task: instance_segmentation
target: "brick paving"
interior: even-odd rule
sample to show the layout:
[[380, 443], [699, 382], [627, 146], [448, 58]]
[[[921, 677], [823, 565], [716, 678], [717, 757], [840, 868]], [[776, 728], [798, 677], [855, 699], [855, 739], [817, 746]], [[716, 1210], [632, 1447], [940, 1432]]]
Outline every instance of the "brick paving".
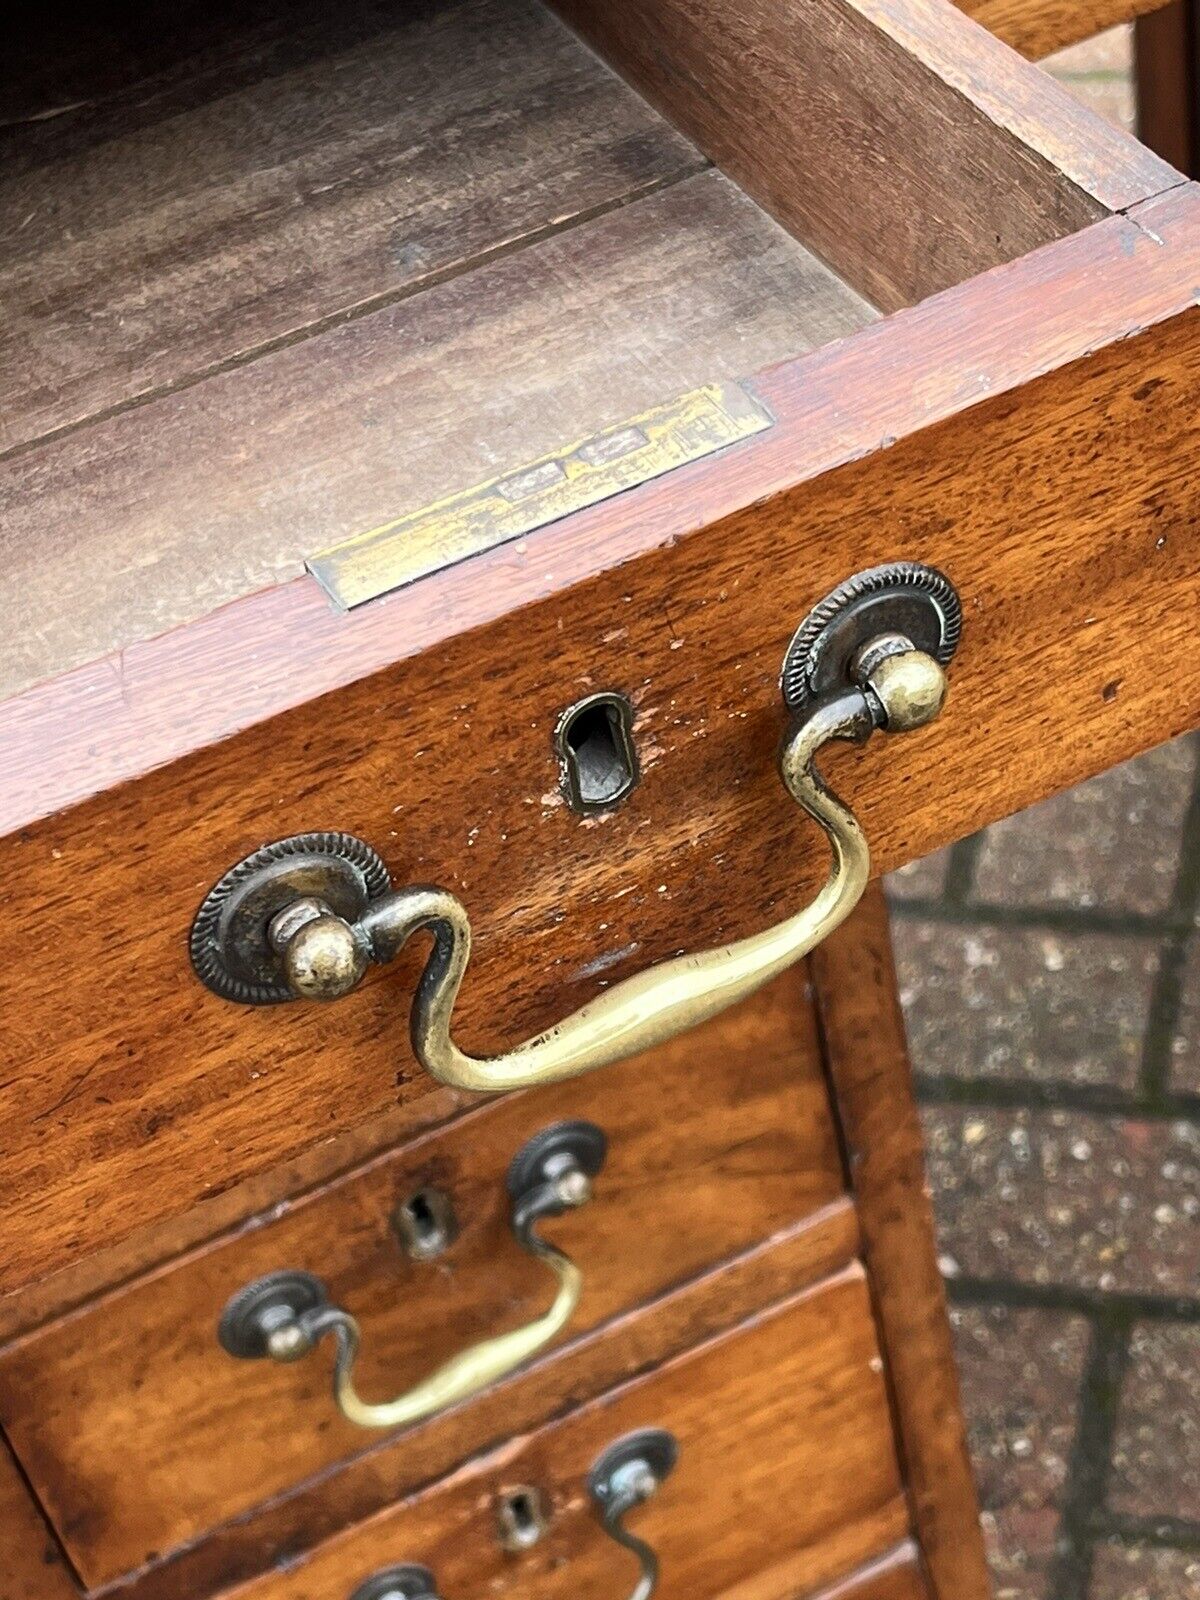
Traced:
[[950, 1296], [972, 1446], [998, 1600], [1195, 1600], [1200, 1593], [1200, 768], [1200, 737], [1192, 734], [908, 869], [889, 880], [901, 986], [925, 1125], [942, 1263]]
[[[1200, 735], [1172, 743], [896, 874], [889, 881], [900, 980], [926, 1133], [943, 1271], [947, 1285], [997, 1600], [1200, 1600]], [[1130, 31], [1119, 28], [1048, 63], [1071, 91], [1126, 128], [1133, 120]]]
[[889, 881], [901, 987], [923, 1115], [939, 1236], [998, 1600], [1196, 1600], [1200, 1586], [1200, 932], [1200, 737], [1188, 736], [898, 874]]

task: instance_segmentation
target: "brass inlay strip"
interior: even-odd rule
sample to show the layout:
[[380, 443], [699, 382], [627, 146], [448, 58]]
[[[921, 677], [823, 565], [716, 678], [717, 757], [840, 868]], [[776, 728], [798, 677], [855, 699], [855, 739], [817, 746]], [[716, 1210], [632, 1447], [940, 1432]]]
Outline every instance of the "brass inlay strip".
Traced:
[[736, 382], [710, 384], [549, 456], [358, 535], [313, 557], [306, 566], [336, 605], [349, 610], [450, 565], [514, 539], [761, 432], [773, 424], [771, 414]]

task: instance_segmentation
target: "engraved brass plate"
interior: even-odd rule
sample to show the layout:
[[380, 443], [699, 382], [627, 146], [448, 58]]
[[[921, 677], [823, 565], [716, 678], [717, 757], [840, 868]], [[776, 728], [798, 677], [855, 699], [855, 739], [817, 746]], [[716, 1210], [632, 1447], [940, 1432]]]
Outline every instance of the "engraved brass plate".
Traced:
[[736, 383], [711, 384], [542, 459], [358, 535], [313, 557], [306, 565], [336, 605], [349, 610], [443, 568], [504, 543], [761, 432], [773, 424], [771, 414]]

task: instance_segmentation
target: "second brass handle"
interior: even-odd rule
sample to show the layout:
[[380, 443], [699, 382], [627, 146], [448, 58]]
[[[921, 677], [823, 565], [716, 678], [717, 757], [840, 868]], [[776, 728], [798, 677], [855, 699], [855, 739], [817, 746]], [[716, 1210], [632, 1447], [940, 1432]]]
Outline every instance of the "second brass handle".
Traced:
[[606, 1448], [589, 1472], [588, 1489], [606, 1534], [636, 1557], [641, 1572], [628, 1600], [650, 1600], [659, 1582], [659, 1559], [652, 1546], [625, 1526], [625, 1516], [653, 1496], [675, 1467], [679, 1449], [677, 1439], [667, 1430], [647, 1427], [625, 1436]]
[[519, 1367], [557, 1336], [575, 1313], [582, 1290], [582, 1274], [573, 1261], [536, 1232], [537, 1222], [583, 1205], [590, 1198], [592, 1181], [603, 1165], [607, 1145], [602, 1131], [590, 1123], [568, 1122], [545, 1129], [522, 1148], [510, 1167], [511, 1228], [520, 1246], [547, 1266], [558, 1284], [554, 1300], [546, 1312], [521, 1327], [480, 1342], [454, 1356], [424, 1380], [392, 1400], [372, 1403], [361, 1399], [353, 1380], [360, 1339], [359, 1323], [348, 1311], [330, 1303], [320, 1280], [309, 1273], [285, 1270], [257, 1279], [235, 1294], [225, 1307], [217, 1328], [221, 1346], [234, 1357], [289, 1363], [304, 1358], [329, 1333], [335, 1341], [333, 1391], [337, 1407], [348, 1420], [364, 1428], [393, 1428], [407, 1425], [463, 1401]]
[[[595, 1510], [607, 1535], [637, 1558], [640, 1573], [628, 1600], [650, 1600], [659, 1582], [659, 1560], [652, 1546], [625, 1526], [625, 1517], [655, 1495], [674, 1469], [680, 1451], [677, 1439], [662, 1428], [643, 1428], [619, 1438], [602, 1452], [588, 1473], [587, 1488]], [[348, 1600], [438, 1600], [438, 1588], [430, 1568], [406, 1562], [379, 1570], [355, 1588]]]
[[297, 998], [335, 1000], [354, 988], [372, 963], [390, 963], [417, 932], [429, 933], [433, 943], [411, 1004], [410, 1035], [415, 1058], [440, 1082], [472, 1092], [501, 1092], [558, 1082], [641, 1053], [718, 1015], [803, 957], [847, 918], [870, 878], [870, 856], [863, 832], [849, 808], [828, 788], [816, 767], [817, 756], [833, 741], [865, 742], [877, 729], [893, 734], [922, 727], [939, 715], [945, 692], [944, 666], [957, 646], [961, 611], [949, 581], [932, 568], [898, 563], [859, 574], [828, 596], [799, 629], [784, 665], [785, 700], [794, 715], [778, 760], [785, 789], [827, 836], [832, 858], [826, 882], [808, 906], [767, 930], [716, 949], [676, 957], [616, 984], [547, 1031], [494, 1058], [477, 1058], [461, 1050], [452, 1037], [452, 1016], [470, 958], [473, 933], [465, 906], [445, 889], [417, 884], [392, 889], [386, 867], [367, 843], [341, 833], [299, 835], [270, 844], [230, 869], [205, 899], [192, 929], [192, 960], [202, 980], [226, 998], [257, 1004]]

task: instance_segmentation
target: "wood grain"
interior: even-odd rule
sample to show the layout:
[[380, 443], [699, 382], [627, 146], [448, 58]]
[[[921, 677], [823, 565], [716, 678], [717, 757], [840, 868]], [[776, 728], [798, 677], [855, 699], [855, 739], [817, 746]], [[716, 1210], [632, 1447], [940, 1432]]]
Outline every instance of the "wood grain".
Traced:
[[[983, 26], [1025, 56], [1037, 59], [1158, 8], [1164, 0], [956, 0], [957, 4]], [[1151, 146], [1167, 159], [1174, 161], [1169, 152]]]
[[[697, 166], [696, 152], [596, 60], [535, 0], [453, 0], [449, 5], [417, 7], [370, 32], [330, 17], [326, 52], [282, 65], [277, 73], [246, 72], [226, 57], [229, 86], [185, 110], [114, 130], [57, 159], [10, 162], [0, 182], [0, 232], [7, 241], [0, 277], [5, 316], [0, 329], [0, 449], [9, 449], [160, 388], [170, 388], [386, 297], [395, 298], [479, 260], [626, 200]], [[252, 33], [244, 46], [257, 56], [262, 42]]]
[[[404, 1019], [418, 953], [333, 1007], [244, 1011], [211, 998], [190, 974], [185, 935], [203, 892], [223, 869], [265, 839], [316, 826], [345, 827], [381, 847], [398, 878], [443, 881], [470, 906], [477, 939], [457, 1030], [466, 1048], [486, 1051], [553, 1022], [609, 982], [681, 948], [700, 948], [762, 925], [812, 893], [822, 849], [779, 787], [777, 668], [794, 624], [828, 588], [862, 566], [900, 554], [944, 565], [964, 592], [968, 623], [946, 717], [922, 734], [831, 755], [827, 769], [857, 805], [882, 871], [1194, 725], [1200, 706], [1188, 631], [1200, 588], [1193, 475], [1200, 334], [1189, 285], [1200, 281], [1200, 229], [1190, 189], [1083, 236], [770, 375], [760, 389], [780, 423], [757, 441], [601, 507], [353, 618], [301, 628], [285, 594], [135, 664], [110, 717], [104, 695], [59, 701], [61, 743], [28, 724], [9, 749], [7, 799], [115, 739], [109, 758], [154, 715], [186, 726], [194, 704], [249, 678], [272, 668], [269, 617], [287, 616], [291, 679], [386, 669], [5, 839], [0, 859], [23, 909], [0, 930], [0, 986], [4, 991], [1, 1281], [9, 1292], [157, 1220], [177, 1215], [331, 1134], [434, 1093], [406, 1055]], [[575, 819], [559, 798], [551, 734], [560, 709], [585, 690], [604, 686], [633, 695], [645, 778], [626, 807], [599, 821]]]
[[894, 1550], [848, 1578], [821, 1592], [814, 1600], [930, 1600], [930, 1591], [924, 1579], [919, 1553], [911, 1541], [906, 1541]]
[[53, 1534], [47, 1525], [8, 1446], [0, 1438], [0, 1600], [77, 1600], [81, 1592]]
[[989, 1600], [991, 1589], [964, 1424], [925, 1171], [921, 1128], [916, 1108], [882, 889], [874, 885], [851, 919], [814, 951], [811, 962], [827, 1055], [864, 1238], [864, 1252], [894, 1398], [905, 1480], [935, 1600]]
[[[872, 310], [718, 174], [708, 174], [237, 369], [95, 424], [0, 464], [0, 606], [11, 620], [0, 646], [0, 694], [208, 613], [249, 592], [302, 573], [305, 558], [343, 539], [626, 419], [703, 383], [743, 375], [855, 330], [874, 318]], [[470, 215], [487, 220], [483, 198]]]
[[[629, 1579], [634, 1565], [601, 1531], [587, 1500], [583, 1479], [605, 1445], [638, 1426], [666, 1426], [680, 1441], [679, 1465], [661, 1493], [629, 1519], [662, 1558], [662, 1600], [709, 1599], [794, 1554], [790, 1576], [811, 1590], [904, 1536], [906, 1517], [889, 1436], [890, 1423], [862, 1274], [852, 1267], [833, 1282], [798, 1296], [777, 1310], [506, 1446], [291, 1565], [238, 1589], [238, 1600], [328, 1600], [391, 1561], [416, 1559], [431, 1566], [444, 1593], [475, 1600], [509, 1591], [542, 1600], [555, 1596], [608, 1594]], [[503, 1552], [494, 1533], [497, 1496], [521, 1483], [539, 1488], [552, 1514], [546, 1536], [518, 1557]], [[757, 1592], [762, 1600], [786, 1600], [797, 1590], [764, 1582]]]
[[567, 1412], [584, 1399], [646, 1373], [846, 1265], [854, 1258], [859, 1241], [853, 1205], [845, 1198], [814, 1217], [640, 1309], [551, 1352], [547, 1359], [472, 1403], [362, 1453], [336, 1471], [297, 1486], [249, 1517], [237, 1519], [104, 1592], [143, 1600], [190, 1600], [291, 1562], [326, 1539], [367, 1519], [460, 1466], [472, 1450], [493, 1450]]
[[949, 0], [866, 0], [871, 19], [960, 92], [980, 113], [1046, 160], [1053, 168], [1110, 212], [1122, 212], [1171, 189], [1183, 181], [1181, 174], [1108, 119], [1083, 104], [1064, 84], [1029, 66], [983, 28], [962, 20]]
[[10, 19], [0, 71], [4, 115], [0, 122], [0, 156], [7, 171], [63, 159], [99, 142], [193, 109], [225, 93], [298, 68], [314, 59], [350, 49], [395, 24], [396, 9], [390, 0], [357, 0], [334, 13], [316, 0], [178, 0], [166, 11], [149, 0], [101, 0], [76, 14], [59, 4], [27, 9]]
[[806, 1550], [773, 1562], [723, 1592], [722, 1600], [809, 1600], [930, 1600], [930, 1592], [923, 1580], [919, 1554], [911, 1540], [905, 1540], [886, 1554], [828, 1587], [822, 1584], [819, 1594], [813, 1594], [807, 1587], [811, 1570], [811, 1554]]
[[942, 0], [761, 0], [732, 8], [717, 0], [554, 0], [555, 6], [627, 78], [776, 218], [830, 262], [845, 279], [885, 311], [909, 304], [1179, 182], [1178, 175], [1090, 112]]
[[[561, 1119], [587, 1117], [606, 1130], [611, 1153], [590, 1205], [546, 1229], [584, 1271], [584, 1297], [566, 1337], [575, 1340], [822, 1210], [844, 1194], [844, 1180], [810, 1004], [794, 976], [711, 1026], [601, 1077], [490, 1104], [323, 1190], [20, 1344], [0, 1359], [0, 1418], [89, 1587], [101, 1584], [372, 1447], [380, 1438], [341, 1420], [330, 1400], [328, 1352], [291, 1367], [234, 1362], [216, 1345], [216, 1319], [230, 1294], [262, 1274], [289, 1266], [316, 1272], [364, 1328], [358, 1387], [368, 1397], [395, 1395], [481, 1337], [529, 1322], [549, 1301], [548, 1274], [512, 1240], [505, 1180], [508, 1163], [529, 1136]], [[398, 1205], [431, 1185], [451, 1196], [462, 1232], [435, 1263], [408, 1261], [390, 1222]], [[468, 1417], [460, 1433], [464, 1445], [478, 1445]], [[124, 1467], [131, 1452], [143, 1465], [135, 1476]]]
[[777, 413], [779, 427], [718, 461], [676, 474], [517, 542], [435, 575], [348, 618], [332, 611], [316, 584], [307, 578], [251, 595], [184, 628], [126, 649], [0, 702], [0, 754], [7, 780], [0, 788], [0, 831], [12, 831], [445, 642], [464, 625], [475, 627], [658, 551], [736, 516], [837, 468], [871, 471], [854, 463], [971, 408], [1190, 310], [1189, 261], [1200, 243], [1198, 191], [1188, 186], [1126, 221], [1113, 220], [893, 318], [864, 335], [759, 376], [755, 386]]
[[207, 1199], [203, 1206], [165, 1221], [137, 1227], [119, 1241], [68, 1262], [61, 1271], [43, 1279], [20, 1296], [0, 1300], [0, 1343], [29, 1332], [108, 1289], [113, 1289], [262, 1213], [281, 1207], [398, 1143], [440, 1125], [467, 1107], [466, 1097], [448, 1089], [422, 1099], [420, 1108], [392, 1108], [370, 1122], [318, 1140], [297, 1156]]

